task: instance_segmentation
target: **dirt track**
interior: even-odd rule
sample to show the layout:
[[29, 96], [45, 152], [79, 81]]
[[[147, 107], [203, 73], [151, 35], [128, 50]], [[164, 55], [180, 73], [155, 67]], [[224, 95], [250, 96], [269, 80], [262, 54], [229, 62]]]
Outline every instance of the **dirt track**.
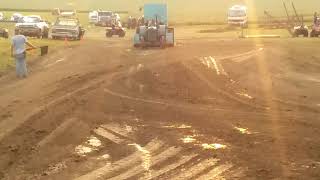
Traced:
[[320, 175], [320, 118], [319, 114], [320, 102], [320, 55], [316, 53], [318, 41], [302, 39], [252, 40], [243, 40], [227, 38], [202, 38], [203, 34], [197, 38], [197, 33], [191, 39], [188, 33], [178, 33], [177, 47], [164, 49], [134, 49], [131, 44], [130, 36], [124, 39], [82, 40], [81, 46], [65, 48], [33, 61], [28, 79], [16, 80], [12, 72], [0, 78], [0, 179], [70, 179], [83, 180], [106, 179], [318, 179]]

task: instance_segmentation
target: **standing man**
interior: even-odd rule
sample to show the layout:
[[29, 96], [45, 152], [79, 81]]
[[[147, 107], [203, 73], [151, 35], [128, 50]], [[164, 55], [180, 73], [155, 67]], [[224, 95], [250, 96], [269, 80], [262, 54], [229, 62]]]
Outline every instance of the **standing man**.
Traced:
[[27, 45], [33, 49], [37, 48], [27, 41], [27, 39], [24, 35], [20, 35], [20, 33], [18, 30], [15, 35], [12, 38], [11, 52], [11, 56], [15, 58], [16, 68], [16, 74], [18, 78], [26, 78], [27, 76], [26, 56], [26, 49], [25, 45]]

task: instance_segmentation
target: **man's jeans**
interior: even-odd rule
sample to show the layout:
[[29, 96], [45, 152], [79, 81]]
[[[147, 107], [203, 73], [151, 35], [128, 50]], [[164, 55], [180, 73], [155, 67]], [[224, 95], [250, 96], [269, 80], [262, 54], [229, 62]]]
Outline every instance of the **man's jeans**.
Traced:
[[16, 54], [15, 56], [16, 66], [16, 71], [17, 77], [21, 78], [23, 77], [27, 77], [27, 73], [26, 60], [26, 54], [24, 53], [20, 54]]

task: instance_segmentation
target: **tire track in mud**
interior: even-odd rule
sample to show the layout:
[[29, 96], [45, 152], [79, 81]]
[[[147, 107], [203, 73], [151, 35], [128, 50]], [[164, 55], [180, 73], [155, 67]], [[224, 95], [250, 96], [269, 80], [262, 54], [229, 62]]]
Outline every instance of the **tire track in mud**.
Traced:
[[223, 164], [225, 165], [220, 165], [214, 168], [206, 174], [203, 175], [199, 177], [197, 177], [197, 179], [202, 180], [213, 180], [218, 179], [219, 176], [223, 173], [227, 171], [234, 166], [231, 164]]
[[[111, 164], [107, 164], [107, 165], [92, 171], [86, 174], [74, 179], [75, 180], [90, 180], [107, 179], [118, 173], [138, 164], [141, 163], [141, 152], [137, 151], [136, 152], [126, 157]], [[151, 141], [143, 148], [147, 150], [152, 154], [154, 153], [164, 145], [165, 144], [161, 141], [155, 139]]]
[[[185, 179], [204, 179], [202, 180], [221, 178], [219, 179], [224, 179], [223, 174], [232, 173], [240, 174], [241, 169], [233, 170], [229, 170], [234, 166], [230, 163], [221, 163], [220, 159], [212, 158], [207, 159], [205, 158], [200, 158], [201, 152], [195, 153], [191, 152], [188, 150], [178, 146], [166, 146], [164, 142], [158, 139], [153, 139], [143, 147], [137, 144], [137, 151], [121, 159], [114, 162], [93, 170], [81, 176], [74, 179], [75, 180], [102, 180], [109, 179], [113, 180], [122, 179], [139, 179], [143, 180], [160, 179], [176, 179], [180, 180]], [[115, 129], [107, 125], [100, 125], [109, 128], [108, 130], [113, 131], [116, 135], [126, 130], [119, 128], [121, 126], [114, 125]], [[129, 139], [125, 140], [128, 136], [124, 137], [118, 136], [118, 138], [124, 139], [120, 145], [135, 145], [133, 144], [127, 144], [126, 141], [130, 141]], [[146, 158], [146, 151], [148, 156]], [[110, 137], [104, 137], [108, 139]]]
[[208, 85], [209, 87], [210, 88], [220, 94], [230, 99], [239, 103], [255, 109], [264, 110], [268, 109], [267, 108], [259, 105], [253, 105], [253, 104], [239, 98], [230, 93], [226, 92], [226, 91], [221, 89], [217, 87], [211, 82], [203, 75], [198, 71], [193, 68], [189, 65], [184, 62], [181, 62], [182, 66], [183, 65], [199, 79]]
[[[207, 66], [212, 69], [216, 70], [217, 74], [218, 75], [222, 74], [227, 76], [228, 75], [223, 68], [222, 63], [221, 65], [220, 61], [229, 60], [231, 60], [237, 63], [240, 63], [245, 61], [253, 57], [258, 55], [260, 52], [265, 51], [265, 48], [261, 47], [259, 49], [255, 49], [250, 51], [238, 54], [228, 56], [224, 56], [215, 58], [215, 59], [210, 56], [208, 57], [205, 57], [205, 60], [201, 60], [201, 63]], [[278, 99], [276, 99], [272, 100], [286, 105], [297, 107], [300, 107], [308, 109], [315, 112], [319, 112], [319, 110], [315, 108], [316, 107], [310, 105], [287, 101]], [[207, 60], [209, 57], [212, 63], [208, 60]], [[264, 108], [265, 110], [265, 106], [260, 108]]]
[[[149, 167], [155, 166], [155, 165], [165, 161], [170, 158], [177, 155], [180, 151], [181, 153], [182, 148], [176, 147], [170, 147], [163, 151], [159, 154], [155, 156], [151, 156], [150, 161]], [[141, 174], [146, 174], [147, 177], [151, 177], [152, 176], [149, 168], [147, 169], [145, 169], [142, 165], [138, 165], [138, 166], [133, 167], [127, 171], [119, 175], [112, 178], [110, 178], [110, 180], [125, 179], [129, 179], [134, 176]]]
[[180, 167], [185, 164], [189, 162], [197, 156], [197, 154], [191, 154], [193, 155], [182, 156], [184, 157], [180, 158], [177, 162], [164, 167], [158, 170], [150, 170], [150, 173], [138, 179], [145, 180], [149, 180], [158, 178], [163, 175]]
[[204, 171], [209, 168], [215, 166], [218, 162], [220, 160], [212, 158], [211, 158], [209, 159], [203, 160], [187, 169], [186, 169], [180, 173], [172, 175], [169, 179], [175, 180], [190, 179], [198, 175], [203, 171]]
[[56, 128], [48, 135], [41, 140], [38, 144], [37, 146], [40, 147], [42, 147], [49, 143], [55, 138], [65, 131], [77, 121], [77, 119], [76, 118], [73, 118], [69, 119], [61, 124]]
[[[86, 85], [65, 94], [49, 102], [44, 105], [39, 107], [28, 114], [22, 119], [18, 121], [13, 121], [9, 123], [6, 121], [1, 121], [0, 124], [0, 128], [4, 130], [0, 132], [0, 143], [4, 137], [22, 124], [27, 121], [34, 118], [34, 117], [47, 113], [47, 112], [50, 108], [58, 105], [66, 101], [67, 100], [91, 90], [94, 89], [107, 82], [107, 78], [103, 77], [105, 78], [98, 78], [95, 80], [90, 82]], [[116, 75], [116, 73], [109, 75], [109, 79]]]
[[159, 105], [170, 106], [178, 108], [193, 109], [194, 111], [194, 109], [206, 111], [216, 111], [227, 112], [231, 112], [235, 114], [250, 114], [261, 115], [265, 115], [268, 113], [260, 112], [240, 111], [233, 109], [212, 108], [208, 107], [199, 107], [199, 105], [194, 106], [194, 105], [183, 103], [181, 103], [167, 102], [163, 100], [159, 100], [134, 97], [119, 93], [106, 88], [104, 88], [104, 92], [105, 92], [113, 96], [119, 97], [120, 98], [127, 99], [133, 101], [144, 103]]
[[255, 56], [260, 52], [264, 50], [264, 48], [260, 48], [258, 49], [252, 50], [247, 52], [233, 55], [225, 56], [221, 57], [217, 57], [218, 60], [231, 60], [238, 63], [242, 62]]

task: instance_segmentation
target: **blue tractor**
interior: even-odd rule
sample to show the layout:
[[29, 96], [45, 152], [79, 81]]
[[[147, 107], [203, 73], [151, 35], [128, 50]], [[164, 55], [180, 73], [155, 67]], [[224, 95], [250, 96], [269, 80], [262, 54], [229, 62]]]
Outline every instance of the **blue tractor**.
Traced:
[[168, 25], [167, 5], [165, 4], [145, 4], [144, 7], [144, 18], [143, 16], [144, 21], [143, 21], [142, 25], [138, 26], [136, 30], [136, 32], [134, 36], [134, 46], [137, 47], [159, 47], [164, 48], [170, 46], [174, 46], [174, 28], [169, 28]]

